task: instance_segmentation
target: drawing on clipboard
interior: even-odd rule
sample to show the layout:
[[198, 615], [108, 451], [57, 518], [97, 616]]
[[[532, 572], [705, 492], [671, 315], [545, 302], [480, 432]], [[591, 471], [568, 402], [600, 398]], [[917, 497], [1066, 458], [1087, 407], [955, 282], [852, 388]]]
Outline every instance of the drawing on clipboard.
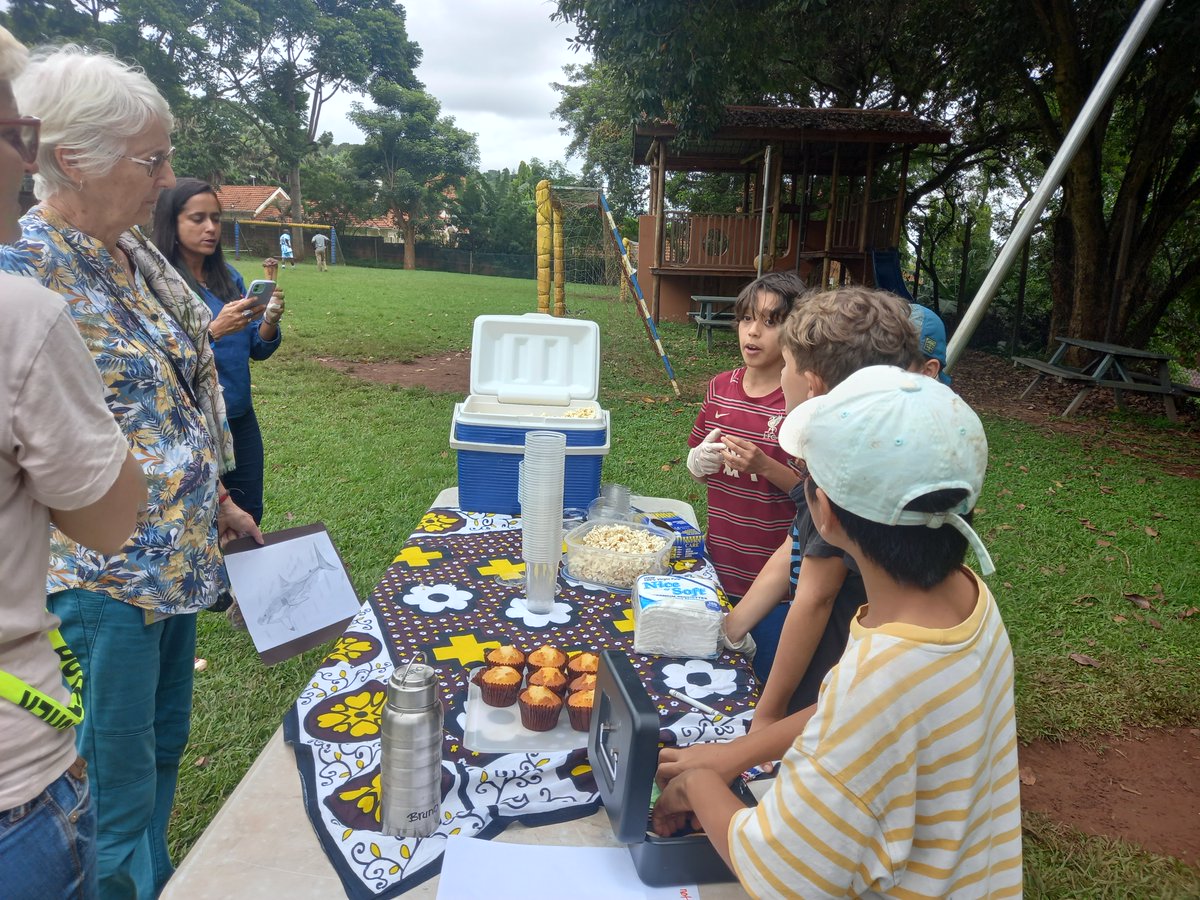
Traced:
[[308, 567], [292, 577], [282, 573], [276, 576], [275, 584], [267, 599], [266, 608], [258, 619], [259, 624], [265, 626], [282, 625], [292, 632], [297, 630], [295, 614], [300, 607], [314, 599], [315, 592], [323, 583], [322, 572], [342, 572], [340, 564], [334, 564], [323, 556], [319, 547], [314, 544], [311, 548], [311, 557]]
[[359, 601], [338, 553], [323, 525], [317, 524], [264, 534], [265, 544], [261, 546], [248, 539], [235, 540], [225, 548], [225, 561], [233, 592], [238, 601], [254, 644], [264, 662], [272, 664], [308, 649], [340, 634], [360, 608]]

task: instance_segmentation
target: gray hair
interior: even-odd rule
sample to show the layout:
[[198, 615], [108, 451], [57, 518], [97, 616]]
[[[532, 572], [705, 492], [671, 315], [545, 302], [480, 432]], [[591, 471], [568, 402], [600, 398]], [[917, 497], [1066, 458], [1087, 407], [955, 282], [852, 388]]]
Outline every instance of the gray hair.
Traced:
[[28, 50], [6, 29], [0, 26], [0, 81], [12, 81], [24, 70], [28, 59]]
[[59, 147], [73, 151], [81, 171], [87, 176], [105, 176], [127, 152], [128, 142], [157, 120], [170, 133], [174, 122], [167, 102], [142, 70], [108, 55], [74, 45], [36, 49], [29, 65], [13, 86], [22, 114], [41, 117], [42, 121], [38, 158], [39, 172], [34, 177], [34, 195], [42, 201], [61, 191], [79, 188], [60, 168], [54, 154]]

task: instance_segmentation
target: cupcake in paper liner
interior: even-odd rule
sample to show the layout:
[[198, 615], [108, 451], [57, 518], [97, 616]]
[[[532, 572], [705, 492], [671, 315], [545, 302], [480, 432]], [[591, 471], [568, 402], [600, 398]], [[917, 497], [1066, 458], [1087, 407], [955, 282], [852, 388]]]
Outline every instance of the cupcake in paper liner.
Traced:
[[589, 731], [594, 701], [594, 690], [583, 690], [572, 693], [569, 697], [567, 703], [568, 714], [571, 726], [575, 731], [585, 732]]
[[500, 666], [485, 670], [480, 680], [481, 695], [483, 700], [487, 705], [495, 707], [511, 707], [516, 700], [521, 687], [522, 676], [519, 671], [510, 667]]
[[548, 688], [534, 685], [520, 693], [518, 702], [523, 726], [530, 731], [545, 732], [554, 729], [561, 714], [563, 703], [560, 697], [553, 691]]
[[531, 671], [527, 678], [527, 685], [532, 686], [539, 686], [549, 688], [561, 697], [566, 693], [567, 683], [566, 677], [559, 668], [545, 667]]
[[523, 671], [525, 663], [525, 654], [513, 645], [505, 645], [488, 652], [485, 657], [486, 666], [492, 667], [507, 666], [515, 669], [519, 672]]
[[571, 658], [568, 664], [568, 677], [573, 678], [585, 674], [595, 674], [598, 672], [599, 660], [598, 654], [587, 651], [583, 651]]
[[594, 690], [597, 682], [597, 676], [591, 673], [579, 675], [571, 680], [568, 687], [570, 692], [573, 693], [588, 690]]
[[545, 644], [528, 654], [526, 661], [527, 665], [530, 670], [547, 667], [557, 668], [565, 672], [567, 657], [563, 651], [553, 645]]

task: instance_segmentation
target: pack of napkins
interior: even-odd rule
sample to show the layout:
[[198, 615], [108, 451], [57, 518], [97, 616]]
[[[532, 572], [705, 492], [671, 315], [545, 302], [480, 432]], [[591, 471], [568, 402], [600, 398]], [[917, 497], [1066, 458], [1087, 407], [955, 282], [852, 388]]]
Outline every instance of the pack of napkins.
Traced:
[[634, 651], [641, 654], [691, 658], [710, 659], [719, 656], [724, 614], [716, 588], [711, 582], [686, 575], [642, 575], [636, 580], [631, 594], [635, 621], [634, 638]]

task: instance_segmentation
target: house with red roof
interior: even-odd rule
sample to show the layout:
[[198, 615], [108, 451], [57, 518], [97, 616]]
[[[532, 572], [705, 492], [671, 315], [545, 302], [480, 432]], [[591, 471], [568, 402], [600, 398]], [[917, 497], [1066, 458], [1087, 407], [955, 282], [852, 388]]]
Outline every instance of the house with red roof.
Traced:
[[228, 221], [235, 220], [290, 221], [291, 198], [282, 187], [267, 185], [227, 185], [217, 188], [216, 192], [223, 211], [223, 219]]

